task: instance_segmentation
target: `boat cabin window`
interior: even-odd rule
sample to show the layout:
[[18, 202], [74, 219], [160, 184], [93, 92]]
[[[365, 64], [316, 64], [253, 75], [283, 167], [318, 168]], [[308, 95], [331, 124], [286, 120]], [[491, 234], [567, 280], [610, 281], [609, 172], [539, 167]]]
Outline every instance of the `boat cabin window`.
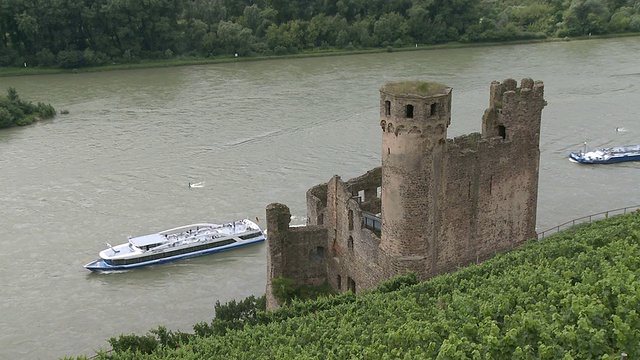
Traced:
[[262, 235], [263, 234], [259, 231], [258, 231], [256, 232], [255, 232], [239, 236], [240, 239], [245, 240], [257, 237]]
[[162, 244], [158, 243], [156, 244], [151, 244], [139, 247], [144, 251], [147, 251], [148, 250], [156, 247]]
[[227, 239], [193, 246], [177, 247], [173, 250], [162, 252], [155, 252], [148, 255], [140, 256], [134, 258], [116, 259], [112, 260], [112, 265], [116, 266], [136, 264], [180, 255], [202, 251], [210, 250], [235, 243], [235, 239]]

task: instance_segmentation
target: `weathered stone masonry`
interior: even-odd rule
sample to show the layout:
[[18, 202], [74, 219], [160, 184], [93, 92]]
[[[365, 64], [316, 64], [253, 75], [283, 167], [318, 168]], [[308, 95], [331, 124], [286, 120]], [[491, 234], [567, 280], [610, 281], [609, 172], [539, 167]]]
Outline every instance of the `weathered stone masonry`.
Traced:
[[299, 284], [319, 285], [327, 280], [336, 291], [357, 291], [373, 287], [381, 281], [412, 270], [423, 280], [513, 248], [535, 236], [539, 158], [539, 138], [542, 110], [546, 104], [543, 83], [525, 77], [519, 87], [514, 79], [491, 83], [490, 104], [483, 117], [482, 132], [447, 139], [447, 129], [451, 121], [451, 88], [439, 84], [424, 82], [402, 82], [385, 84], [380, 90], [380, 126], [382, 134], [382, 165], [357, 178], [344, 182], [337, 174], [327, 183], [316, 186], [307, 191], [307, 227], [289, 227], [290, 213], [284, 204], [270, 204], [267, 208], [268, 249], [267, 303], [270, 309], [279, 306], [271, 291], [271, 279], [281, 276], [295, 280]]

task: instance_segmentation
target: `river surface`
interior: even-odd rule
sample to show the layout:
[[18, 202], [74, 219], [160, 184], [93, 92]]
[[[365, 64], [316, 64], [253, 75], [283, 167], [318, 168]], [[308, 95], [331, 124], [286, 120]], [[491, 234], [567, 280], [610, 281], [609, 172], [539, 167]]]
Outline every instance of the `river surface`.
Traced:
[[[122, 273], [93, 274], [82, 267], [109, 243], [122, 243], [128, 235], [140, 235], [194, 222], [260, 218], [262, 226], [266, 205], [276, 201], [290, 206], [294, 223], [305, 223], [305, 190], [338, 174], [346, 181], [380, 164], [379, 87], [387, 81], [422, 79], [453, 86], [453, 118], [447, 134], [451, 137], [480, 130], [482, 113], [489, 104], [489, 82], [507, 78], [544, 80], [548, 105], [543, 112], [538, 219], [539, 231], [588, 214], [640, 204], [640, 163], [588, 167], [568, 162], [566, 154], [587, 144], [591, 147], [640, 143], [640, 37], [613, 39], [269, 61], [93, 73], [0, 78], [0, 91], [14, 86], [23, 100], [47, 102], [70, 113], [27, 127], [0, 131], [0, 359], [53, 359], [65, 356], [92, 355], [96, 349], [108, 348], [107, 338], [124, 334], [142, 334], [161, 325], [173, 330], [192, 332], [193, 324], [212, 321], [214, 303], [264, 294], [266, 281], [266, 244], [262, 244], [225, 253]], [[188, 182], [205, 182], [205, 187], [189, 189]]]

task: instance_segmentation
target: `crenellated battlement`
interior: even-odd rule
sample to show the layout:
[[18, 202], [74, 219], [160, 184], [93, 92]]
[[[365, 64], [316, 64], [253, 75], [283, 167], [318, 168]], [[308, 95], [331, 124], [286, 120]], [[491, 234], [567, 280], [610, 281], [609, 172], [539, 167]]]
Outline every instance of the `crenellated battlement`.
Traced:
[[507, 79], [502, 82], [492, 81], [490, 91], [490, 107], [484, 112], [482, 133], [484, 138], [500, 137], [507, 140], [519, 137], [523, 146], [528, 146], [539, 143], [540, 123], [542, 110], [546, 105], [544, 98], [544, 85], [542, 81], [534, 81], [530, 78], [523, 78], [520, 88], [514, 79]]
[[510, 104], [533, 99], [538, 99], [543, 101], [544, 91], [544, 85], [542, 81], [535, 81], [530, 78], [525, 78], [521, 80], [521, 85], [519, 88], [516, 80], [510, 78], [505, 80], [501, 83], [497, 81], [491, 82], [490, 99], [490, 107], [503, 108], [506, 104]]

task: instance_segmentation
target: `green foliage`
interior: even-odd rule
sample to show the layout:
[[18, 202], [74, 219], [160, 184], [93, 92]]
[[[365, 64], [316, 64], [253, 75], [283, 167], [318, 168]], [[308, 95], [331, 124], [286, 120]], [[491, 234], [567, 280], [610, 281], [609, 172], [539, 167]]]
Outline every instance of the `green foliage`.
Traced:
[[272, 284], [273, 294], [280, 304], [290, 304], [295, 299], [303, 301], [311, 299], [315, 299], [321, 296], [331, 295], [334, 293], [330, 286], [327, 282], [319, 286], [297, 285], [293, 280], [283, 277], [272, 279]]
[[295, 298], [298, 288], [294, 280], [286, 278], [281, 276], [276, 278], [272, 279], [272, 284], [273, 294], [278, 301], [282, 304], [288, 303]]
[[[532, 241], [517, 250], [496, 256], [480, 265], [475, 265], [420, 283], [410, 274], [385, 282], [375, 289], [357, 296], [350, 292], [311, 301], [292, 300], [290, 305], [269, 313], [252, 306], [260, 301], [251, 298], [246, 304], [236, 303], [223, 310], [217, 303], [219, 320], [248, 319], [241, 327], [231, 326], [224, 333], [212, 332], [177, 343], [179, 348], [157, 344], [153, 353], [146, 352], [155, 342], [143, 337], [139, 339], [126, 338], [111, 355], [98, 354], [97, 359], [190, 359], [213, 358], [256, 359], [289, 358], [348, 358], [387, 359], [394, 358], [447, 359], [473, 358], [482, 359], [615, 359], [624, 351], [632, 358], [640, 357], [640, 289], [638, 285], [640, 270], [640, 216], [637, 212], [575, 227], [540, 241]], [[174, 344], [165, 339], [162, 344]]]
[[127, 335], [121, 334], [118, 338], [112, 337], [108, 341], [114, 353], [126, 353], [124, 352], [134, 353], [151, 354], [158, 346], [158, 342], [154, 336], [150, 334], [143, 336], [138, 336], [134, 334]]
[[384, 85], [384, 91], [394, 94], [417, 94], [425, 96], [429, 96], [442, 93], [447, 89], [447, 86], [439, 83], [422, 81], [401, 81], [399, 82], [391, 82]]
[[395, 291], [418, 284], [418, 280], [416, 274], [412, 272], [406, 273], [408, 274], [398, 276], [392, 279], [383, 282], [376, 287], [371, 293], [389, 293]]
[[640, 8], [636, 1], [614, 0], [569, 0], [565, 1], [513, 0], [480, 1], [470, 0], [440, 1], [409, 0], [387, 1], [342, 0], [338, 1], [308, 0], [231, 1], [227, 0], [155, 0], [143, 1], [118, 0], [84, 1], [45, 1], [11, 0], [0, 5], [0, 21], [3, 37], [0, 47], [0, 66], [25, 67], [54, 67], [68, 69], [115, 64], [130, 64], [152, 60], [170, 60], [183, 57], [206, 58], [210, 57], [233, 58], [236, 53], [243, 57], [257, 55], [284, 55], [335, 49], [360, 49], [367, 48], [390, 49], [414, 45], [538, 39], [554, 36], [572, 36], [640, 31]]
[[16, 126], [23, 126], [31, 124], [40, 119], [55, 117], [56, 111], [51, 105], [38, 102], [37, 105], [21, 100], [15, 88], [9, 87], [7, 90], [7, 97], [0, 97], [0, 128], [4, 128]]

